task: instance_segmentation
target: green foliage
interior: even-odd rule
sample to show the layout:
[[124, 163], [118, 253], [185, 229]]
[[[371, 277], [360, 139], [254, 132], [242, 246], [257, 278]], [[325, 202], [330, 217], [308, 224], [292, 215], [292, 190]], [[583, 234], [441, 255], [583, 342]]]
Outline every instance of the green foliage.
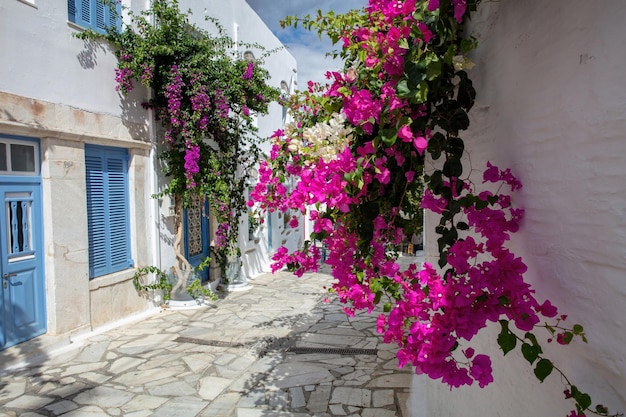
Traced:
[[217, 295], [210, 290], [209, 288], [202, 286], [200, 279], [195, 278], [187, 287], [187, 293], [195, 299], [200, 299], [202, 298], [214, 301], [218, 300], [217, 299]]
[[[218, 33], [214, 35], [190, 22], [189, 14], [179, 10], [177, 1], [155, 0], [150, 8], [136, 15], [129, 11], [132, 23], [124, 26], [121, 32], [111, 31], [104, 38], [114, 45], [118, 63], [116, 78], [120, 92], [126, 96], [138, 83], [152, 90], [150, 101], [141, 104], [152, 110], [164, 129], [159, 155], [169, 182], [160, 195], [171, 195], [183, 205], [176, 204], [178, 226], [180, 226], [181, 211], [192, 198], [209, 198], [211, 209], [219, 223], [227, 226], [220, 229], [222, 235], [213, 251], [216, 260], [224, 267], [228, 253], [237, 253], [239, 216], [246, 211], [245, 191], [249, 180], [250, 168], [256, 165], [260, 156], [259, 139], [253, 116], [268, 113], [269, 103], [278, 99], [278, 89], [268, 86], [269, 73], [263, 67], [263, 61], [270, 53], [258, 44], [236, 44], [215, 19], [208, 18]], [[236, 50], [251, 49], [260, 54], [254, 61], [246, 60]], [[79, 36], [86, 40], [101, 38], [98, 34], [88, 31]]]
[[[161, 290], [163, 293], [163, 297], [164, 301], [168, 301], [170, 299], [172, 287], [172, 283], [169, 281], [165, 272], [155, 266], [148, 266], [146, 267], [138, 268], [133, 277], [133, 284], [138, 293], [144, 296], [148, 296], [150, 292]], [[148, 276], [151, 274], [155, 274], [156, 278], [154, 281], [150, 282]]]

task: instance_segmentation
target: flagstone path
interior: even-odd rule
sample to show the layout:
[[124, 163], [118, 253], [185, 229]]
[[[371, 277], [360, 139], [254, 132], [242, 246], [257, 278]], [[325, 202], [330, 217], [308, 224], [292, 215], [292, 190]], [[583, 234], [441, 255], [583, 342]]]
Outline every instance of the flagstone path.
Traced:
[[[359, 314], [349, 319], [336, 301], [325, 304], [325, 287], [331, 280], [327, 274], [317, 273], [297, 278], [283, 271], [274, 275], [268, 274], [251, 281], [250, 290], [229, 293], [212, 305], [194, 310], [163, 310], [143, 320], [86, 338], [77, 347], [49, 357], [38, 365], [16, 370], [6, 371], [12, 351], [25, 350], [27, 342], [2, 352], [0, 368], [0, 411], [0, 417], [13, 416], [27, 417], [42, 416], [93, 417], [107, 416], [146, 417], [151, 416], [202, 417], [304, 417], [313, 416], [410, 417], [407, 405], [411, 383], [411, 368], [398, 369], [393, 346], [383, 344], [376, 332], [376, 315]], [[405, 257], [404, 262], [421, 261], [420, 257]]]

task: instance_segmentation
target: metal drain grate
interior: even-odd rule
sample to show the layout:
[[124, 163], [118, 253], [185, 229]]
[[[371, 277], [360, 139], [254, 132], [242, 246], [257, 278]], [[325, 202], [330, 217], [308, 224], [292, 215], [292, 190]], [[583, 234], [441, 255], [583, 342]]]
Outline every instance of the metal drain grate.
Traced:
[[234, 342], [230, 342], [214, 340], [207, 340], [180, 336], [173, 341], [183, 343], [189, 343], [209, 346], [220, 347], [245, 347], [245, 345], [241, 343]]
[[377, 349], [369, 349], [347, 348], [327, 348], [305, 347], [291, 347], [286, 351], [298, 354], [310, 354], [314, 353], [327, 354], [352, 355], [377, 355], [378, 351]]

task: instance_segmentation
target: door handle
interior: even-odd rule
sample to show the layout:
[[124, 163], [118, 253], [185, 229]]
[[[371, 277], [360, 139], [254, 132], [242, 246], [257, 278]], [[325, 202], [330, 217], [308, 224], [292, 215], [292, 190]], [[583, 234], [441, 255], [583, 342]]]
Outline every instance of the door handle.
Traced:
[[4, 279], [8, 279], [12, 277], [17, 276], [17, 273], [12, 273], [8, 274], [3, 274], [2, 277]]

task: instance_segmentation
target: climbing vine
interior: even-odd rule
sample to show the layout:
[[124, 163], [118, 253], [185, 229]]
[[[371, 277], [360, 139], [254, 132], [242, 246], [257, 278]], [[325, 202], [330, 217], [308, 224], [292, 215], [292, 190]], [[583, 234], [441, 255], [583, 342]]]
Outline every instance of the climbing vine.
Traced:
[[[487, 161], [481, 184], [474, 184], [464, 166], [465, 144], [461, 133], [470, 127], [469, 113], [477, 95], [467, 71], [473, 66], [467, 55], [478, 43], [464, 32], [464, 23], [478, 6], [480, 0], [370, 0], [367, 9], [347, 13], [285, 18], [284, 25], [300, 25], [328, 36], [343, 47], [334, 53], [345, 60], [344, 71], [328, 73], [329, 84], [325, 87], [310, 83], [308, 91], [290, 101], [296, 122], [274, 133], [271, 157], [260, 166], [260, 181], [250, 196], [264, 210], [308, 212], [313, 225], [311, 240], [294, 253], [280, 247], [273, 258], [275, 271], [285, 266], [299, 275], [318, 268], [321, 250], [310, 241], [321, 241], [328, 248], [327, 263], [331, 266], [334, 279], [332, 287], [349, 315], [364, 308], [370, 312], [383, 303], [383, 312], [378, 319], [378, 329], [386, 342], [397, 344], [399, 365], [413, 364], [417, 371], [454, 387], [478, 383], [481, 388], [493, 382], [491, 358], [471, 345], [475, 336], [493, 322], [501, 329], [496, 341], [505, 355], [518, 347], [541, 383], [552, 373], [560, 374], [567, 397], [575, 403], [570, 416], [600, 415], [614, 417], [604, 405], [593, 405], [590, 396], [577, 387], [543, 351], [540, 328], [559, 344], [569, 344], [575, 338], [587, 342], [582, 325], [566, 326], [566, 319], [550, 301], [537, 299], [534, 289], [524, 280], [527, 265], [506, 246], [512, 235], [518, 231], [524, 211], [514, 206], [511, 194], [523, 186], [509, 169], [501, 169]], [[426, 263], [421, 270], [414, 264], [403, 271], [397, 261], [400, 245], [416, 231], [423, 208], [438, 214], [440, 220], [435, 229], [439, 254], [437, 266]], [[290, 191], [283, 185], [290, 176], [296, 184]]]
[[[263, 66], [263, 60], [268, 54], [261, 45], [235, 43], [215, 19], [208, 19], [215, 28], [215, 36], [189, 22], [189, 14], [180, 12], [177, 1], [154, 0], [150, 9], [136, 15], [129, 11], [131, 23], [124, 25], [122, 31], [110, 31], [104, 36], [88, 30], [79, 35], [85, 39], [104, 38], [114, 46], [118, 64], [115, 74], [118, 91], [126, 97], [138, 83], [151, 90], [151, 99], [141, 105], [152, 110], [163, 128], [159, 148], [159, 158], [163, 161], [164, 173], [169, 181], [157, 197], [169, 195], [174, 197], [177, 231], [175, 247], [178, 265], [173, 268], [183, 282], [193, 271], [183, 255], [182, 240], [182, 210], [193, 200], [202, 201], [209, 198], [211, 210], [218, 224], [212, 253], [224, 273], [230, 256], [239, 256], [238, 239], [239, 218], [246, 210], [245, 198], [250, 169], [257, 164], [260, 153], [255, 117], [268, 113], [268, 104], [278, 98], [278, 89], [268, 86], [269, 73]], [[246, 59], [237, 51], [250, 48], [263, 53], [257, 59]]]

